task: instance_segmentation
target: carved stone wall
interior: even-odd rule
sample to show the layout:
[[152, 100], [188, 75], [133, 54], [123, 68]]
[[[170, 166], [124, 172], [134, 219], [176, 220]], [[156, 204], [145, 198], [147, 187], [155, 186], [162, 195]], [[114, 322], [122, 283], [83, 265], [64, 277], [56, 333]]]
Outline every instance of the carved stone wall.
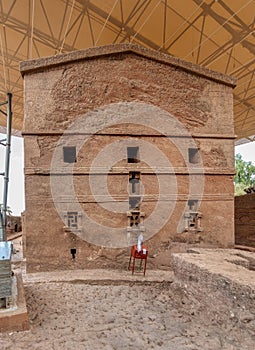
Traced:
[[[28, 271], [91, 267], [125, 267], [130, 243], [137, 234], [136, 229], [142, 229], [150, 253], [149, 266], [158, 267], [162, 266], [161, 256], [172, 249], [182, 250], [183, 245], [190, 244], [227, 247], [234, 245], [234, 200], [233, 195], [234, 139], [232, 95], [234, 81], [228, 77], [150, 50], [131, 45], [116, 45], [26, 62], [20, 66], [24, 77], [25, 105], [24, 131], [25, 151], [26, 213], [26, 254]], [[184, 220], [187, 213], [189, 201], [195, 201], [199, 219]], [[141, 228], [139, 218], [134, 231], [131, 226], [132, 210], [138, 209], [144, 216]], [[139, 148], [134, 162], [128, 155], [128, 147]], [[71, 258], [70, 249], [76, 248], [75, 260]], [[135, 204], [133, 198], [141, 196], [141, 201]]]
[[238, 245], [248, 246], [255, 247], [255, 193], [254, 193], [244, 195], [235, 197], [235, 243]]

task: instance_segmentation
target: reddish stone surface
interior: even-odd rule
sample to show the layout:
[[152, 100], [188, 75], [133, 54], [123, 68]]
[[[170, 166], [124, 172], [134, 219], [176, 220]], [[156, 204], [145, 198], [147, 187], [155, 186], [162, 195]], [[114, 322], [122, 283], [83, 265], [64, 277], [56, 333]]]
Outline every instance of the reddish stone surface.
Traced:
[[254, 193], [244, 195], [235, 197], [235, 244], [245, 246], [255, 247], [255, 193]]
[[7, 227], [6, 229], [7, 235], [10, 235], [16, 232], [20, 232], [22, 231], [22, 227], [21, 218], [22, 217], [18, 216], [7, 215]]
[[[227, 247], [234, 245], [234, 199], [233, 195], [234, 151], [233, 104], [232, 89], [236, 82], [231, 78], [153, 51], [130, 45], [118, 45], [21, 63], [21, 70], [24, 77], [25, 106], [24, 130], [25, 154], [26, 210], [24, 223], [26, 240], [26, 254], [28, 271], [76, 268], [124, 268], [123, 255], [129, 255], [129, 248], [117, 249], [105, 248], [85, 241], [83, 233], [93, 238], [96, 233], [83, 223], [76, 234], [67, 229], [55, 209], [49, 181], [54, 177], [64, 184], [55, 199], [67, 212], [72, 206], [72, 199], [69, 192], [69, 180], [72, 176], [76, 196], [81, 208], [81, 221], [86, 215], [100, 225], [110, 228], [122, 228], [121, 240], [127, 231], [128, 191], [129, 171], [140, 171], [144, 195], [140, 210], [145, 213], [145, 219], [150, 218], [157, 205], [164, 203], [165, 207], [174, 205], [174, 210], [152, 237], [152, 231], [158, 224], [157, 220], [146, 226], [144, 235], [149, 251], [148, 267], [160, 268], [170, 264], [168, 255], [171, 250], [183, 251], [187, 244]], [[61, 135], [79, 118], [83, 119], [73, 138], [77, 142], [88, 139], [79, 150], [71, 173], [63, 174], [69, 166], [64, 162], [52, 175], [52, 161], [56, 147], [61, 148], [69, 137]], [[99, 191], [105, 173], [107, 177], [107, 191], [119, 205], [126, 203], [126, 211], [110, 211], [101, 207], [105, 199], [94, 195], [90, 182], [91, 167], [103, 150], [105, 155], [93, 170], [97, 174]], [[184, 213], [187, 201], [195, 199], [201, 201], [199, 210], [202, 214], [201, 222], [202, 232], [184, 232]], [[150, 164], [141, 156], [140, 163], [127, 164], [125, 143], [128, 139], [131, 145], [146, 145], [147, 156], [151, 155], [150, 146], [155, 150], [154, 163]], [[198, 147], [202, 161], [200, 164], [189, 164], [189, 148]], [[112, 144], [119, 145], [121, 157], [112, 160], [116, 151], [106, 151]], [[77, 251], [75, 261], [71, 260], [70, 250], [74, 246]], [[127, 118], [125, 123], [119, 123], [119, 115]], [[173, 190], [165, 190], [169, 183], [173, 184]], [[103, 168], [102, 163], [111, 165], [109, 169]], [[100, 119], [100, 128], [94, 129]], [[146, 120], [150, 121], [154, 126], [147, 124]], [[177, 125], [183, 126], [183, 133]]]

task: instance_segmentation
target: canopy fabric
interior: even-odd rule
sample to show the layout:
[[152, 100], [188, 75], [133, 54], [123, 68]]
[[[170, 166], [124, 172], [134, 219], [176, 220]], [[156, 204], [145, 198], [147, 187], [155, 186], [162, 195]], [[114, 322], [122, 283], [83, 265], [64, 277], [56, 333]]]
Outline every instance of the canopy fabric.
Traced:
[[[160, 51], [226, 74], [232, 75], [238, 79], [238, 84], [234, 91], [234, 113], [235, 129], [238, 139], [253, 140], [255, 132], [255, 82], [254, 78], [255, 68], [255, 0], [116, 0], [0, 0], [0, 7], [1, 22], [0, 29], [0, 104], [5, 98], [6, 92], [13, 92], [13, 127], [18, 130], [22, 130], [23, 112], [23, 83], [19, 68], [20, 61], [59, 54], [81, 49], [115, 43], [127, 42], [134, 43]], [[4, 126], [6, 122], [6, 116], [0, 115], [0, 125]]]

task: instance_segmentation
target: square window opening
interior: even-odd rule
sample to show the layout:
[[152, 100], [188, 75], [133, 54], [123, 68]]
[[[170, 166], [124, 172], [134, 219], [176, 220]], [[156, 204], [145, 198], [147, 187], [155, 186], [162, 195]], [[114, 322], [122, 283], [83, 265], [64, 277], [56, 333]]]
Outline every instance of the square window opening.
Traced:
[[197, 212], [198, 208], [198, 201], [196, 200], [188, 200], [188, 210], [190, 211]]
[[75, 163], [76, 161], [76, 147], [74, 146], [70, 146], [72, 147], [63, 147], [63, 158], [65, 163]]
[[199, 150], [198, 148], [189, 148], [188, 151], [189, 159], [189, 163], [195, 164], [200, 163], [200, 159]]
[[140, 210], [141, 197], [130, 197], [129, 200], [129, 209], [138, 210]]
[[128, 163], [138, 163], [140, 161], [139, 156], [139, 147], [127, 147], [127, 157]]

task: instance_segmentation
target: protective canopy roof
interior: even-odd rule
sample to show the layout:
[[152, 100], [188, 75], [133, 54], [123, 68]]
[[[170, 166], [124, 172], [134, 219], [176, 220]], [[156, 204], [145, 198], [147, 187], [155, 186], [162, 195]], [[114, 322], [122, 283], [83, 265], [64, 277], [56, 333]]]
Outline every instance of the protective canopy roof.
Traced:
[[[0, 0], [1, 23], [0, 28], [0, 102], [5, 99], [6, 91], [13, 92], [13, 127], [18, 130], [22, 130], [23, 112], [23, 82], [19, 69], [19, 61], [54, 55], [90, 47], [123, 42], [134, 43], [160, 51], [226, 74], [232, 75], [238, 79], [238, 84], [234, 91], [234, 109], [235, 129], [238, 139], [245, 138], [253, 139], [255, 132], [255, 82], [254, 78], [255, 68], [255, 1], [251, 0], [115, 0]], [[0, 125], [4, 126], [6, 122], [5, 116], [0, 115]]]

